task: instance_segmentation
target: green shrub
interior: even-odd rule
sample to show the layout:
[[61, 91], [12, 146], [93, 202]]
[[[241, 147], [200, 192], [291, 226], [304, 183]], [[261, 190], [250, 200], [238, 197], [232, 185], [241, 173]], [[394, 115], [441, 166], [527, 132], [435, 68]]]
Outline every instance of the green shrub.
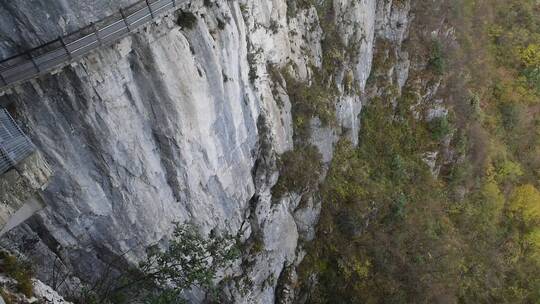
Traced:
[[277, 21], [275, 20], [271, 20], [270, 22], [269, 29], [273, 34], [277, 34], [279, 30], [279, 25]]
[[442, 44], [439, 40], [433, 39], [430, 51], [430, 56], [428, 62], [428, 67], [438, 75], [442, 75], [444, 73], [446, 66], [446, 61], [444, 57]]
[[179, 12], [177, 20], [177, 24], [183, 28], [189, 29], [193, 29], [197, 22], [197, 18], [196, 15], [191, 12], [187, 11], [181, 11]]
[[246, 4], [240, 3], [239, 5], [241, 13], [243, 14], [241, 15], [246, 15], [248, 12], [248, 8]]
[[341, 210], [336, 216], [334, 221], [337, 228], [341, 234], [350, 237], [356, 236], [361, 233], [364, 226], [362, 219], [357, 213], [350, 210]]
[[33, 287], [32, 280], [33, 270], [31, 265], [27, 262], [20, 261], [16, 257], [5, 252], [1, 252], [0, 255], [1, 262], [0, 271], [6, 273], [10, 277], [17, 281], [17, 290], [25, 295], [25, 296], [30, 297], [33, 295]]
[[431, 120], [428, 124], [428, 128], [431, 133], [433, 139], [437, 141], [441, 140], [450, 133], [451, 129], [450, 123], [449, 122], [446, 116], [442, 116], [442, 117], [435, 118]]
[[226, 23], [222, 20], [219, 18], [218, 17], [217, 22], [218, 27], [220, 30], [224, 30], [226, 25]]
[[307, 9], [308, 9], [316, 4], [317, 3], [313, 0], [287, 0], [287, 15], [288, 19], [290, 19], [296, 17], [298, 10]]
[[406, 215], [406, 211], [407, 199], [405, 195], [404, 194], [400, 194], [393, 202], [392, 210], [392, 214], [395, 218], [399, 219], [403, 219]]
[[261, 52], [262, 54], [262, 49], [258, 49], [253, 51], [252, 51], [247, 54], [247, 59], [249, 67], [249, 69], [248, 76], [251, 83], [253, 84], [258, 77], [257, 73], [258, 73], [257, 61], [257, 57]]
[[0, 295], [6, 304], [15, 304], [14, 300], [15, 302], [14, 296], [5, 290], [3, 289], [0, 290]]
[[187, 304], [188, 302], [182, 298], [179, 292], [175, 290], [169, 289], [167, 289], [157, 293], [149, 295], [145, 300], [144, 304]]
[[331, 89], [326, 87], [317, 79], [310, 85], [305, 82], [298, 81], [291, 77], [288, 73], [284, 73], [287, 86], [287, 92], [290, 99], [292, 110], [294, 134], [296, 140], [305, 141], [309, 138], [311, 133], [310, 124], [312, 118], [318, 117], [323, 125], [326, 126], [334, 124], [336, 119], [334, 97], [335, 92]]
[[520, 106], [514, 103], [502, 103], [499, 105], [499, 109], [501, 116], [503, 125], [506, 130], [512, 130], [516, 128], [519, 124], [522, 117], [522, 110]]
[[139, 263], [139, 267], [125, 267], [125, 265], [111, 265], [115, 267], [123, 267], [121, 275], [112, 277], [110, 269], [106, 269], [100, 279], [92, 285], [93, 289], [83, 289], [80, 293], [80, 298], [73, 300], [75, 303], [88, 304], [98, 303], [102, 304], [137, 303], [159, 304], [164, 303], [185, 303], [182, 297], [182, 291], [196, 287], [207, 292], [210, 298], [215, 296], [215, 279], [218, 271], [229, 266], [240, 255], [236, 237], [229, 235], [218, 235], [212, 232], [208, 237], [202, 236], [194, 226], [185, 224], [183, 225], [176, 223], [173, 233], [166, 249], [162, 250], [157, 244], [147, 247], [147, 257]]
[[254, 237], [252, 247], [251, 246], [252, 253], [256, 254], [262, 252], [264, 249], [264, 242], [263, 237], [261, 233], [257, 233]]
[[528, 68], [524, 69], [522, 73], [526, 77], [531, 88], [532, 88], [537, 91], [535, 93], [540, 95], [540, 67], [536, 67], [538, 68]]
[[314, 190], [318, 184], [322, 168], [322, 158], [316, 147], [310, 145], [297, 148], [294, 150], [285, 152], [281, 157], [280, 164], [280, 176], [277, 183], [272, 189], [273, 198], [279, 198], [284, 194], [288, 192], [295, 192], [300, 193], [305, 191]]

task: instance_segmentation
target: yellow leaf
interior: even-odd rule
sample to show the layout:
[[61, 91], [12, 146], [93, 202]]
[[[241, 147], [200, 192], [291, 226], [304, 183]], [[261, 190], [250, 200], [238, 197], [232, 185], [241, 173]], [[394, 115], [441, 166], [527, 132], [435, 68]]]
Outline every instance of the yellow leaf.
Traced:
[[540, 193], [533, 185], [528, 184], [517, 187], [513, 192], [510, 201], [509, 210], [517, 216], [522, 219], [525, 224], [530, 225], [535, 223], [540, 222]]

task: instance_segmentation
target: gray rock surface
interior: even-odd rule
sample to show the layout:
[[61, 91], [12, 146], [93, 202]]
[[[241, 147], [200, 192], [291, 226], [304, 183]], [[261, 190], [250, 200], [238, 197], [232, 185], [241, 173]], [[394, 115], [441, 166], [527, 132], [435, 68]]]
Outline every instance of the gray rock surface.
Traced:
[[25, 220], [38, 210], [43, 209], [45, 205], [41, 196], [42, 191], [46, 188], [50, 178], [53, 172], [50, 167], [39, 152], [34, 152], [10, 170], [0, 175], [0, 236]]

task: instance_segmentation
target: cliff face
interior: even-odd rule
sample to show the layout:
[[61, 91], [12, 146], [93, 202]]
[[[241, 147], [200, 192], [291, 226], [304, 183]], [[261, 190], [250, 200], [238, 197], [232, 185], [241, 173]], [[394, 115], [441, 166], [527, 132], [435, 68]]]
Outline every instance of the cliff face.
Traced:
[[[256, 234], [262, 241], [262, 249], [250, 254], [235, 270], [236, 283], [227, 287], [227, 297], [236, 302], [274, 303], [278, 279], [283, 269], [298, 263], [303, 257], [301, 242], [313, 238], [320, 204], [315, 196], [300, 204], [301, 195], [292, 193], [273, 204], [270, 190], [278, 178], [277, 155], [293, 148], [293, 120], [286, 86], [269, 77], [269, 66], [293, 66], [296, 78], [310, 83], [323, 63], [322, 41], [326, 36], [315, 7], [304, 7], [287, 0], [259, 0], [239, 2], [218, 1], [193, 1], [183, 7], [198, 16], [193, 28], [178, 26], [175, 14], [163, 18], [110, 47], [103, 48], [54, 74], [23, 84], [0, 98], [14, 105], [18, 120], [52, 167], [54, 174], [43, 196], [47, 207], [27, 223], [10, 233], [8, 243], [20, 245], [19, 249], [37, 260], [40, 279], [64, 291], [77, 286], [79, 279], [92, 280], [108, 267], [106, 261], [120, 255], [133, 262], [143, 257], [145, 246], [168, 239], [175, 221], [195, 223], [206, 233], [215, 228], [241, 234], [248, 242]], [[331, 161], [333, 146], [340, 136], [347, 136], [356, 143], [363, 90], [371, 70], [374, 42], [378, 37], [388, 39], [398, 48], [406, 35], [409, 7], [405, 2], [334, 0], [332, 12], [323, 21], [335, 25], [346, 47], [354, 50], [354, 58], [337, 72], [336, 126], [324, 126], [316, 117], [311, 123], [313, 130], [310, 141], [318, 147], [326, 162]], [[0, 27], [7, 39], [0, 46], [2, 55], [13, 53], [17, 44], [32, 45], [105, 15], [131, 1], [103, 1], [103, 6], [81, 1], [76, 4], [59, 2], [51, 7], [30, 7], [24, 2], [11, 2], [0, 5]], [[407, 76], [407, 54], [401, 54], [395, 70], [398, 83], [403, 83]], [[346, 90], [344, 79], [350, 72], [357, 91]], [[37, 9], [47, 12], [43, 20], [28, 17]], [[57, 286], [59, 273], [68, 278], [62, 286]], [[201, 295], [193, 293], [193, 301], [201, 300]]]
[[55, 39], [62, 35], [78, 30], [112, 14], [125, 7], [137, 2], [137, 0], [107, 0], [53, 1], [39, 0], [37, 1], [3, 1], [0, 5], [0, 55], [4, 58], [18, 53]]

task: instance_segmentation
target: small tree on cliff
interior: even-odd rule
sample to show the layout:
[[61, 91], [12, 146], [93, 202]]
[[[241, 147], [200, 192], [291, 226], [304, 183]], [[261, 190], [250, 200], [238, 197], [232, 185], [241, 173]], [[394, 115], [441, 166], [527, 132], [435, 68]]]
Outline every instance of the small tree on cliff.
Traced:
[[229, 235], [221, 236], [211, 233], [208, 238], [201, 236], [194, 226], [176, 224], [172, 237], [167, 248], [163, 251], [156, 245], [148, 247], [146, 259], [140, 263], [138, 268], [129, 270], [124, 274], [113, 279], [109, 278], [102, 278], [108, 284], [98, 284], [107, 286], [100, 290], [86, 290], [77, 302], [82, 304], [105, 303], [139, 303], [158, 304], [162, 303], [173, 304], [185, 303], [181, 295], [182, 292], [196, 287], [208, 292], [212, 297], [216, 296], [214, 282], [218, 270], [226, 267], [240, 255], [235, 238]]

